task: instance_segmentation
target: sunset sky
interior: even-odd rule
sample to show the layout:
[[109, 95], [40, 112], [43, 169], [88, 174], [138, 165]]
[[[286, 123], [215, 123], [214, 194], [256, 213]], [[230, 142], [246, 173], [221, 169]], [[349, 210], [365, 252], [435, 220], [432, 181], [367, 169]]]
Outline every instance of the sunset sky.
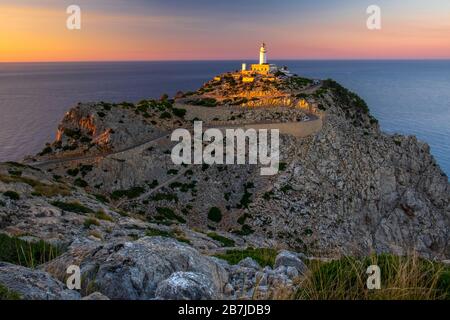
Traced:
[[[293, 0], [231, 0], [223, 1], [199, 0], [0, 0], [0, 62], [23, 61], [81, 61], [142, 60], [256, 59], [259, 46], [263, 40], [269, 45], [269, 59], [429, 59], [450, 58], [450, 0], [317, 0], [313, 1]], [[372, 32], [366, 28], [366, 7], [376, 3], [382, 10], [382, 30]], [[66, 7], [72, 4], [80, 5], [82, 12], [82, 30], [71, 31], [66, 28]]]

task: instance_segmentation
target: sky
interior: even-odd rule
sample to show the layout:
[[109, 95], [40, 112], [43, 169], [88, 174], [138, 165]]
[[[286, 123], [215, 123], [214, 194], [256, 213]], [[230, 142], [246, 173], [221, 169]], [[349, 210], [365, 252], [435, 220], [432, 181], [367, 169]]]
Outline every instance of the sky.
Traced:
[[[273, 0], [104, 0], [0, 0], [0, 62], [71, 61], [165, 60], [222, 60], [257, 59], [260, 42], [267, 42], [269, 59], [450, 59], [450, 0], [444, 0]], [[374, 4], [381, 8], [381, 30], [370, 30], [366, 27], [367, 7]], [[81, 8], [81, 30], [66, 29], [67, 7], [74, 4]]]

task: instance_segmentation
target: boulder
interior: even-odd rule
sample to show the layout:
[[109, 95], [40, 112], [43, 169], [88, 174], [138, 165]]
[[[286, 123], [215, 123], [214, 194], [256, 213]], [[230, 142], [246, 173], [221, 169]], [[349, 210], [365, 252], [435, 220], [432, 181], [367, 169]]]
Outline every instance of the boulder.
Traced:
[[77, 300], [81, 298], [80, 294], [76, 291], [70, 290], [61, 282], [55, 279], [49, 273], [39, 270], [35, 270], [21, 266], [3, 262], [0, 262], [0, 284], [10, 290], [19, 294], [22, 299], [29, 300]]
[[64, 278], [66, 266], [72, 264], [79, 265], [83, 279], [82, 288], [94, 288], [111, 299], [154, 299], [159, 284], [177, 272], [190, 272], [203, 275], [209, 284], [216, 297], [221, 296], [228, 279], [228, 273], [216, 260], [201, 254], [195, 249], [188, 245], [167, 237], [145, 237], [133, 242], [124, 242], [101, 244], [90, 242], [83, 244], [77, 244], [70, 248], [67, 252], [46, 265], [45, 269], [60, 279]]
[[279, 267], [293, 267], [297, 270], [299, 274], [303, 274], [306, 270], [307, 268], [305, 264], [303, 262], [297, 255], [298, 254], [285, 250], [283, 250], [276, 256], [274, 268], [276, 269]]
[[214, 290], [214, 285], [210, 278], [201, 273], [191, 272], [175, 272], [167, 279], [160, 282], [156, 290], [156, 299], [161, 300], [209, 300], [218, 298], [217, 290]]
[[261, 266], [253, 259], [249, 257], [244, 258], [246, 259], [241, 260], [238, 264], [240, 266], [257, 270], [261, 269]]

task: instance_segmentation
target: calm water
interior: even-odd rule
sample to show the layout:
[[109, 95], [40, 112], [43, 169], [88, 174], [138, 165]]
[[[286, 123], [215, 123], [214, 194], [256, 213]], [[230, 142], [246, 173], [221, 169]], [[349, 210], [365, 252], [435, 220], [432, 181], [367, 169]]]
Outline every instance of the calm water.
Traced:
[[[240, 68], [240, 61], [222, 61], [218, 62], [156, 62], [114, 63], [74, 63], [0, 64], [0, 161], [11, 160], [19, 160], [27, 154], [33, 154], [42, 149], [45, 142], [53, 140], [59, 122], [70, 107], [80, 101], [138, 101], [144, 98], [158, 97], [165, 93], [174, 94], [179, 90], [185, 91], [196, 89], [204, 82], [219, 73]], [[382, 129], [392, 133], [413, 134], [430, 144], [433, 153], [446, 173], [450, 177], [450, 61], [273, 61], [278, 64], [289, 66], [292, 72], [304, 76], [318, 78], [333, 78], [359, 94], [367, 101], [372, 113], [379, 119]]]

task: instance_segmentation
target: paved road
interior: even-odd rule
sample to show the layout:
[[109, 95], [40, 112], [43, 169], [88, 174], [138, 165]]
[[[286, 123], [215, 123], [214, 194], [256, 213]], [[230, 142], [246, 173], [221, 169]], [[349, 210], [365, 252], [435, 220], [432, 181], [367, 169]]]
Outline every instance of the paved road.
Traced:
[[[271, 129], [279, 128], [281, 133], [287, 133], [297, 135], [294, 133], [301, 133], [303, 127], [305, 130], [304, 134], [299, 134], [298, 136], [303, 137], [318, 131], [321, 127], [321, 119], [313, 115], [308, 115], [311, 120], [299, 122], [284, 122], [286, 123], [272, 122], [237, 123], [203, 126], [204, 129], [213, 128], [223, 129], [230, 128], [243, 128], [247, 129], [249, 128], [260, 129], [264, 128]], [[142, 147], [146, 147], [159, 141], [165, 139], [170, 139], [170, 133], [164, 133], [164, 134], [148, 141], [144, 142], [116, 151], [106, 152], [102, 154], [90, 155], [47, 160], [35, 162], [27, 162], [26, 164], [38, 167], [44, 167], [49, 165], [65, 163], [74, 161], [93, 160], [91, 159], [104, 158], [110, 156], [116, 155]], [[192, 131], [192, 128], [187, 128]]]

